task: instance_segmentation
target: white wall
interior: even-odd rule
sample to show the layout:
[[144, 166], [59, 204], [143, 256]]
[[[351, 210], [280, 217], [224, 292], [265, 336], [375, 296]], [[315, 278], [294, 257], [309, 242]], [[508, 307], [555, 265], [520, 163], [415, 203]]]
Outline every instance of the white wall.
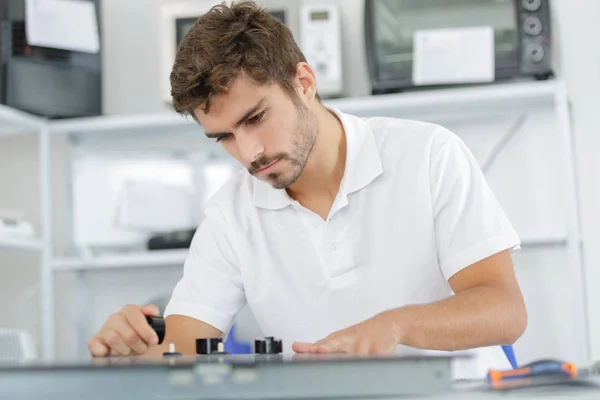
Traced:
[[573, 120], [576, 131], [576, 153], [578, 161], [580, 193], [582, 212], [581, 216], [583, 240], [586, 268], [586, 291], [588, 298], [588, 310], [592, 351], [592, 357], [595, 361], [600, 358], [600, 317], [596, 308], [600, 301], [600, 218], [600, 160], [598, 156], [600, 149], [600, 114], [597, 109], [600, 102], [600, 48], [594, 39], [600, 37], [600, 25], [597, 21], [600, 17], [600, 2], [592, 0], [563, 0], [557, 2], [556, 14], [559, 14], [563, 71], [569, 90], [573, 108]]
[[[584, 239], [588, 272], [588, 289], [592, 301], [598, 302], [593, 287], [600, 279], [600, 271], [592, 266], [600, 264], [600, 251], [593, 247], [600, 238], [597, 183], [600, 163], [595, 156], [600, 148], [600, 139], [594, 133], [600, 129], [600, 119], [594, 107], [598, 103], [595, 95], [600, 89], [600, 48], [578, 43], [579, 37], [598, 37], [599, 29], [593, 18], [600, 16], [600, 3], [594, 0], [554, 0], [563, 61], [562, 69], [573, 100], [582, 194]], [[565, 189], [561, 157], [562, 144], [555, 134], [555, 126], [543, 115], [535, 114], [526, 128], [510, 142], [488, 175], [491, 184], [518, 230], [532, 234], [560, 230], [565, 224]], [[157, 16], [159, 5], [169, 0], [105, 0], [103, 9], [105, 58], [105, 108], [108, 113], [146, 112], [164, 109], [159, 93], [158, 77]], [[583, 288], [569, 271], [568, 254], [564, 249], [523, 249], [514, 259], [530, 312], [530, 327], [516, 347], [521, 362], [542, 357], [560, 357], [582, 362], [579, 347], [582, 335], [571, 321], [582, 308], [577, 299]], [[159, 293], [168, 292], [179, 277], [179, 268], [166, 268], [159, 270], [138, 270], [90, 273], [86, 278], [88, 283], [90, 331], [97, 329], [106, 317], [124, 304], [143, 302]], [[37, 222], [37, 168], [34, 138], [16, 138], [0, 141], [0, 189], [0, 206], [16, 206], [24, 208], [33, 220]], [[0, 301], [7, 310], [5, 325], [27, 328], [39, 335], [37, 324], [39, 314], [36, 295], [16, 304], [12, 301], [25, 289], [36, 283], [36, 256], [0, 253], [0, 272], [4, 278], [0, 283]], [[362, 0], [328, 0], [341, 6], [343, 19], [346, 96], [366, 95], [369, 89], [363, 46], [355, 43], [362, 43]], [[62, 272], [57, 277], [58, 356], [73, 357], [78, 347], [86, 338], [77, 336], [75, 307], [80, 298], [76, 290], [76, 275]], [[456, 128], [481, 162], [511, 120], [505, 118], [493, 125], [474, 123]], [[55, 176], [58, 249], [62, 249], [68, 238], [62, 222], [65, 215], [64, 201], [59, 192], [66, 182], [61, 174], [63, 143], [56, 143]], [[23, 177], [24, 184], [6, 191], [8, 182], [16, 174]], [[592, 318], [592, 333], [600, 338], [600, 317]], [[594, 357], [600, 356], [600, 343], [596, 343]], [[10, 173], [6, 173], [5, 165], [10, 165]], [[126, 15], [130, 10], [136, 18]]]
[[165, 108], [160, 99], [158, 80], [159, 69], [158, 64], [159, 55], [158, 50], [158, 21], [159, 7], [163, 0], [103, 0], [102, 4], [103, 34], [102, 41], [105, 49], [103, 57], [104, 90], [103, 105], [105, 112], [111, 114], [159, 111]]

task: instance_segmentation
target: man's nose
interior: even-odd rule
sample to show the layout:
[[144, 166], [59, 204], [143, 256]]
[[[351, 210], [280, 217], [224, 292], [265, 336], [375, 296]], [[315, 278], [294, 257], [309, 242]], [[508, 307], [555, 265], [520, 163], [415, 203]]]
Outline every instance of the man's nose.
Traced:
[[256, 134], [252, 134], [243, 133], [238, 135], [237, 141], [239, 147], [239, 151], [243, 161], [247, 165], [259, 158], [264, 152], [264, 147], [259, 139]]

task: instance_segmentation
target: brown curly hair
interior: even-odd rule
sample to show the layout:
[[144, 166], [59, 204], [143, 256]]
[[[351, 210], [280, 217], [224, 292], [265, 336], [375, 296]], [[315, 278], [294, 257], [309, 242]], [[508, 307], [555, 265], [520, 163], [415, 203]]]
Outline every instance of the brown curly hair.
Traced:
[[229, 7], [223, 3], [213, 7], [198, 19], [179, 44], [173, 68], [170, 77], [172, 101], [176, 112], [196, 118], [193, 111], [202, 105], [205, 113], [209, 112], [211, 96], [226, 92], [231, 84], [242, 72], [259, 84], [279, 84], [294, 100], [297, 96], [294, 85], [297, 63], [306, 61], [305, 57], [296, 43], [290, 30], [264, 9], [251, 1], [233, 2]]

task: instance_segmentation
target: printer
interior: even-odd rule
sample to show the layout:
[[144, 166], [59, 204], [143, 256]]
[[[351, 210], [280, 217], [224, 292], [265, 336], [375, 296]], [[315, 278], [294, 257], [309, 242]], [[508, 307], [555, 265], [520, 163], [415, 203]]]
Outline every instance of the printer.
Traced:
[[[0, 103], [20, 110], [51, 119], [93, 116], [102, 114], [102, 87], [101, 50], [96, 53], [88, 53], [29, 45], [26, 35], [26, 22], [25, 0], [8, 0], [0, 3]], [[100, 14], [100, 0], [84, 0], [93, 2], [96, 9], [96, 19]]]

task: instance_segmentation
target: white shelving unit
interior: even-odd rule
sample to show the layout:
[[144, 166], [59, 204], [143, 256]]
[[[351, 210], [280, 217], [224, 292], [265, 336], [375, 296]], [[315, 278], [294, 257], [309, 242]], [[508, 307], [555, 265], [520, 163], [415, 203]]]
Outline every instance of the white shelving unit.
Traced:
[[[156, 251], [84, 258], [64, 258], [52, 254], [50, 203], [51, 199], [49, 184], [50, 173], [48, 140], [52, 137], [63, 135], [75, 136], [78, 141], [95, 140], [110, 144], [112, 140], [117, 141], [127, 138], [159, 139], [164, 140], [166, 133], [170, 138], [180, 135], [204, 136], [202, 130], [193, 120], [184, 118], [172, 112], [143, 115], [126, 115], [71, 119], [66, 121], [45, 121], [2, 107], [0, 111], [0, 122], [4, 116], [11, 121], [11, 125], [0, 124], [0, 136], [37, 128], [41, 141], [40, 152], [43, 228], [41, 241], [30, 243], [31, 248], [39, 248], [45, 255], [42, 259], [42, 326], [45, 333], [43, 347], [45, 358], [53, 358], [55, 327], [51, 325], [54, 319], [52, 278], [54, 273], [69, 271], [78, 273], [81, 277], [90, 271], [173, 266], [182, 266], [187, 255], [187, 250]], [[523, 246], [567, 246], [570, 252], [570, 258], [574, 273], [583, 281], [583, 263], [581, 245], [575, 172], [572, 148], [572, 137], [568, 99], [563, 82], [556, 80], [534, 82], [518, 82], [406, 93], [331, 100], [324, 101], [326, 105], [360, 116], [385, 116], [415, 119], [423, 118], [447, 120], [496, 115], [514, 111], [520, 113], [529, 110], [553, 108], [557, 119], [557, 125], [564, 144], [570, 181], [569, 225], [564, 232], [522, 237]], [[588, 332], [584, 315], [580, 328], [582, 332]], [[590, 354], [587, 341], [581, 353]], [[11, 243], [13, 247], [18, 246], [29, 248], [27, 244]], [[78, 279], [80, 285], [85, 285], [85, 279]], [[79, 293], [85, 293], [85, 288], [80, 288]], [[86, 327], [79, 327], [80, 332], [84, 332]]]
[[54, 259], [52, 265], [54, 270], [59, 271], [84, 271], [106, 269], [141, 268], [170, 266], [175, 265], [183, 265], [188, 254], [188, 250], [156, 250], [158, 251], [134, 252], [123, 255], [107, 255], [87, 259], [73, 258], [60, 258]]
[[4, 106], [0, 103], [0, 138], [4, 136], [10, 136], [22, 134], [39, 133], [40, 128], [45, 125], [46, 121], [42, 119], [12, 108]]
[[42, 240], [37, 239], [32, 239], [8, 238], [0, 238], [0, 250], [4, 249], [25, 250], [40, 251], [44, 248]]
[[39, 237], [32, 239], [10, 238], [0, 238], [0, 251], [7, 249], [30, 251], [39, 251], [41, 255], [40, 260], [40, 296], [39, 296], [41, 315], [40, 323], [42, 332], [48, 332], [47, 336], [42, 334], [41, 343], [44, 359], [50, 359], [54, 358], [55, 341], [54, 312], [53, 308], [54, 300], [53, 273], [51, 264], [52, 252], [51, 201], [50, 180], [51, 176], [50, 163], [50, 138], [46, 120], [28, 114], [5, 106], [0, 105], [0, 140], [8, 136], [24, 134], [38, 134], [39, 175], [40, 195], [39, 201], [40, 217]]
[[499, 83], [492, 85], [487, 85], [459, 88], [419, 91], [343, 99], [330, 100], [325, 102], [330, 105], [348, 113], [363, 117], [375, 115], [382, 116], [410, 118], [416, 119], [425, 116], [429, 119], [433, 116], [440, 119], [449, 120], [458, 118], [463, 119], [472, 115], [489, 115], [502, 114], [508, 111], [553, 106], [560, 83], [552, 80], [547, 81]]

